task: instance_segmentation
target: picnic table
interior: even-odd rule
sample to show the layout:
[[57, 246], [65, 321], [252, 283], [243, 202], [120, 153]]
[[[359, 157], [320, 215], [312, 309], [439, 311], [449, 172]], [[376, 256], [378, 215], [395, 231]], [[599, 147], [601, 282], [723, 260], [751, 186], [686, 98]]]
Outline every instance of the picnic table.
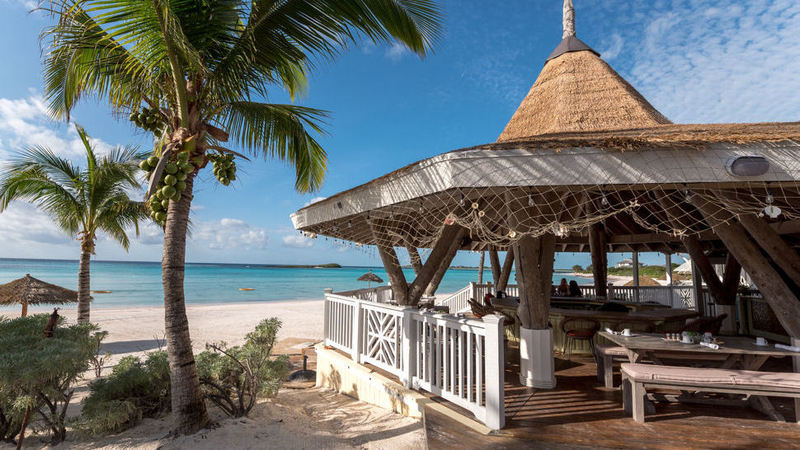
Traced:
[[[749, 337], [729, 336], [718, 337], [722, 342], [718, 350], [696, 344], [685, 344], [681, 342], [666, 341], [663, 334], [643, 333], [634, 333], [631, 337], [600, 331], [598, 335], [619, 346], [625, 348], [629, 362], [636, 363], [642, 360], [648, 360], [660, 365], [699, 365], [729, 369], [759, 370], [769, 358], [798, 357], [799, 353], [771, 346], [757, 346], [754, 339]], [[778, 413], [768, 398], [761, 396], [752, 396], [745, 399], [748, 404], [776, 420], [784, 421], [782, 415]], [[684, 402], [705, 403], [732, 405], [741, 404], [741, 400], [733, 399], [705, 399], [684, 391], [680, 396], [673, 398], [663, 395], [658, 397]]]

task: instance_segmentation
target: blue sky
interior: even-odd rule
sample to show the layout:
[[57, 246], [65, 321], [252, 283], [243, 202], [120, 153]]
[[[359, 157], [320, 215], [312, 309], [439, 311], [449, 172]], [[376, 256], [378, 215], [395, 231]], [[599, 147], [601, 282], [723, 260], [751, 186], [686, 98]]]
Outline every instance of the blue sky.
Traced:
[[[333, 63], [320, 66], [312, 76], [309, 94], [298, 103], [332, 111], [328, 134], [320, 139], [329, 153], [329, 174], [321, 192], [309, 195], [296, 194], [291, 170], [278, 161], [240, 162], [237, 181], [229, 187], [220, 186], [209, 172], [202, 175], [196, 192], [193, 215], [195, 230], [188, 247], [187, 260], [200, 262], [380, 264], [374, 252], [338, 249], [320, 241], [302, 240], [293, 230], [288, 215], [314, 198], [327, 196], [370, 180], [412, 162], [450, 150], [494, 141], [536, 78], [561, 35], [561, 1], [508, 0], [501, 2], [443, 0], [446, 31], [434, 54], [422, 61], [398, 45], [376, 46], [363, 41]], [[800, 3], [795, 0], [576, 1], [578, 36], [592, 47], [672, 121], [681, 123], [779, 121], [798, 120], [800, 109]], [[41, 99], [42, 87], [39, 34], [47, 19], [29, 11], [31, 0], [0, 0], [0, 52], [4, 55], [0, 75], [0, 162], [23, 144], [47, 144], [62, 154], [79, 158], [80, 149], [70, 125], [49, 121]], [[26, 204], [16, 204], [0, 215], [0, 257], [77, 258], [77, 242], [58, 231], [42, 214]], [[136, 133], [126, 120], [116, 121], [104, 105], [88, 101], [76, 110], [72, 118], [87, 128], [100, 147], [131, 143], [148, 146], [148, 136]], [[128, 254], [114, 243], [101, 238], [96, 259], [159, 260], [161, 236], [158, 228], [147, 226]], [[567, 254], [557, 256], [557, 268], [588, 263], [588, 256]], [[476, 254], [459, 255], [455, 264], [476, 264]], [[289, 101], [281, 91], [271, 92], [273, 102]], [[663, 263], [663, 257], [654, 254], [643, 257], [646, 262]], [[611, 255], [611, 263], [627, 255]]]

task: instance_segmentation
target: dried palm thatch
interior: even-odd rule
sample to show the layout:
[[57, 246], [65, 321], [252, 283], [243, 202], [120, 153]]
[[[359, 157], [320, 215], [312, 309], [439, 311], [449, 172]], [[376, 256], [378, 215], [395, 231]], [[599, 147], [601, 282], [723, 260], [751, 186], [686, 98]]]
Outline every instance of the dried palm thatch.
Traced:
[[672, 123], [653, 107], [647, 100], [595, 53], [588, 50], [565, 53], [547, 62], [535, 83], [514, 114], [497, 141], [504, 142], [532, 136], [555, 133], [640, 128]]
[[375, 274], [370, 270], [368, 273], [366, 273], [358, 278], [357, 281], [382, 283], [383, 281], [385, 281]]
[[27, 305], [54, 304], [58, 304], [73, 303], [77, 302], [77, 292], [69, 289], [45, 282], [30, 276], [31, 275], [27, 273], [25, 277], [0, 285], [0, 305], [21, 304], [23, 309], [23, 316], [27, 314]]

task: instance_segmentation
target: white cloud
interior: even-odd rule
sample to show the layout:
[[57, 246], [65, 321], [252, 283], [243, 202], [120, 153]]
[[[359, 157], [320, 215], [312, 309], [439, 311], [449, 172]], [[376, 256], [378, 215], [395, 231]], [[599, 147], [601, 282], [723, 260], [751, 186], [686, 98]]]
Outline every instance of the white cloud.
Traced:
[[282, 238], [284, 247], [299, 248], [308, 248], [313, 246], [314, 244], [313, 240], [305, 236], [297, 234], [298, 235], [287, 235]]
[[604, 44], [605, 46], [605, 50], [600, 51], [603, 59], [608, 62], [614, 59], [619, 55], [623, 48], [624, 41], [621, 35], [617, 33], [613, 33], [607, 43], [606, 41]]
[[740, 122], [797, 120], [800, 110], [800, 92], [797, 75], [800, 70], [800, 41], [796, 38], [800, 25], [800, 3], [795, 0], [767, 0], [755, 2], [743, 2], [734, 0], [671, 2], [605, 2], [597, 5], [606, 15], [616, 11], [614, 29], [627, 44], [619, 53], [625, 56], [625, 63], [620, 72], [665, 115], [675, 122]]
[[205, 244], [212, 249], [249, 248], [264, 249], [268, 242], [267, 229], [252, 226], [246, 222], [238, 219], [228, 218], [224, 218], [219, 221], [207, 222], [195, 222], [191, 239]]
[[409, 49], [404, 45], [395, 41], [391, 46], [387, 48], [385, 52], [385, 56], [395, 62], [399, 61], [407, 55], [411, 53]]
[[312, 204], [325, 200], [328, 197], [324, 197], [320, 196], [319, 197], [315, 197], [308, 201], [304, 204], [304, 207], [306, 207]]
[[[26, 98], [11, 99], [7, 98], [0, 98], [0, 160], [5, 160], [11, 154], [20, 150], [25, 146], [40, 145], [47, 146], [57, 154], [70, 158], [75, 158], [83, 155], [83, 145], [73, 125], [54, 121], [49, 117], [47, 107], [43, 98], [36, 93]], [[107, 153], [112, 146], [100, 140], [92, 138], [91, 142], [99, 154]]]
[[61, 245], [67, 245], [75, 243], [76, 237], [70, 237], [53, 223], [48, 215], [40, 211], [34, 206], [28, 203], [20, 202], [14, 202], [0, 214], [0, 234], [5, 242], [15, 242], [20, 241], [32, 243], [41, 243]]

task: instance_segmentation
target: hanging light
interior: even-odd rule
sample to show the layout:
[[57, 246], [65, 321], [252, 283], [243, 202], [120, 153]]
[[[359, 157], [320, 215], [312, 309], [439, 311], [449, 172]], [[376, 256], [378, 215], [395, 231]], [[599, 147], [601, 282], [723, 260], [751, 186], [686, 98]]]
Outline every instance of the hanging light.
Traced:
[[365, 219], [367, 224], [371, 224], [371, 221], [370, 216], [371, 215], [367, 214], [366, 219]]
[[347, 224], [348, 228], [352, 228], [352, 221], [350, 220], [349, 219]]
[[465, 206], [466, 200], [465, 202], [465, 197], [463, 193], [460, 194], [460, 199], [459, 204], [461, 207]]
[[535, 202], [532, 194], [528, 194], [528, 206], [532, 206], [531, 207], [535, 206]]
[[420, 213], [424, 213], [424, 205], [422, 201], [423, 200], [420, 200], [419, 207], [419, 211]]
[[692, 203], [692, 196], [691, 192], [687, 189], [685, 191], [684, 189], [684, 194], [686, 202]]
[[601, 195], [602, 197], [601, 201], [601, 205], [605, 206], [609, 206], [610, 203], [608, 199], [603, 191], [601, 191]]

